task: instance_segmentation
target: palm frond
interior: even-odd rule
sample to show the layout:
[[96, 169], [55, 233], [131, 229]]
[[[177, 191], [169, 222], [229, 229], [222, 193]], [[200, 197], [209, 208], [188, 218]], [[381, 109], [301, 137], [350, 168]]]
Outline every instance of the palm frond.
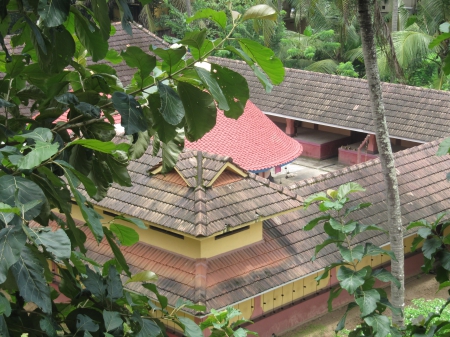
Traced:
[[356, 60], [363, 60], [363, 51], [361, 46], [347, 51], [346, 51], [344, 55], [345, 59], [346, 59], [352, 62]]
[[336, 61], [329, 59], [325, 59], [327, 60], [323, 60], [315, 62], [306, 67], [305, 70], [316, 72], [331, 74], [335, 74], [338, 65]]
[[432, 52], [428, 47], [429, 43], [432, 41], [433, 37], [425, 33], [419, 28], [417, 24], [412, 24], [408, 29], [404, 31], [400, 31], [393, 34], [393, 38], [394, 46], [399, 64], [404, 68], [408, 67], [415, 62], [424, 58]]

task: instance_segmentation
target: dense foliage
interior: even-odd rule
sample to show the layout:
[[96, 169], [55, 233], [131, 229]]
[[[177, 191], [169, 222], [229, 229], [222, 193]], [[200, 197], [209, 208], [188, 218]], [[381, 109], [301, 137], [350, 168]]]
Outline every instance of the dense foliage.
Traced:
[[[140, 220], [119, 216], [107, 224], [94, 209], [88, 199], [101, 200], [113, 183], [131, 187], [131, 179], [127, 169], [129, 160], [139, 158], [145, 151], [153, 136], [153, 153], [162, 152], [164, 173], [170, 170], [183, 148], [184, 134], [192, 141], [199, 139], [216, 124], [217, 105], [229, 118], [238, 118], [242, 113], [249, 95], [247, 82], [240, 74], [216, 64], [197, 66], [209, 55], [217, 50], [229, 50], [245, 60], [254, 71], [267, 91], [283, 80], [284, 69], [271, 50], [247, 39], [237, 39], [238, 47], [229, 46], [229, 36], [241, 24], [253, 19], [276, 20], [276, 13], [270, 6], [260, 5], [241, 13], [233, 12], [231, 16], [209, 9], [197, 13], [191, 20], [210, 19], [226, 37], [207, 40], [207, 29], [188, 32], [175, 48], [165, 49], [149, 47], [147, 51], [131, 45], [122, 53], [109, 49], [108, 38], [114, 31], [109, 19], [106, 0], [91, 0], [91, 9], [68, 0], [30, 1], [25, 5], [19, 0], [0, 2], [0, 73], [0, 185], [0, 336], [19, 336], [24, 332], [31, 336], [157, 336], [165, 334], [165, 327], [156, 316], [172, 321], [188, 336], [202, 336], [202, 329], [214, 327], [216, 336], [228, 334], [230, 328], [236, 328], [235, 335], [245, 335], [246, 331], [229, 324], [229, 318], [237, 314], [232, 310], [217, 314], [200, 327], [190, 320], [176, 315], [179, 310], [205, 311], [203, 306], [181, 300], [169, 310], [167, 298], [161, 295], [153, 283], [157, 278], [150, 270], [133, 275], [119, 247], [131, 245], [139, 239], [132, 226], [147, 228]], [[109, 246], [114, 256], [102, 266], [88, 257], [85, 245], [87, 235]], [[124, 87], [113, 66], [121, 62], [136, 70], [130, 84]], [[119, 0], [122, 28], [132, 34], [131, 13], [125, 0]], [[125, 277], [126, 283], [138, 282], [153, 295], [153, 299], [126, 291], [120, 277]], [[126, 137], [119, 142], [112, 141], [116, 134], [113, 116], [119, 113]], [[9, 38], [17, 53], [13, 53], [4, 43], [13, 14], [18, 18], [11, 30], [15, 34]], [[84, 220], [80, 225], [72, 216], [72, 202], [80, 209]], [[56, 290], [51, 285], [55, 275], [61, 282]], [[55, 300], [63, 294], [70, 300], [63, 303]], [[49, 267], [49, 263], [57, 267], [53, 272]], [[128, 227], [118, 221], [131, 223]]]
[[[349, 206], [351, 194], [364, 191], [359, 184], [351, 182], [340, 186], [337, 190], [330, 190], [312, 195], [305, 200], [305, 207], [309, 207], [313, 203], [318, 202], [319, 210], [325, 214], [312, 220], [303, 229], [309, 231], [323, 222], [324, 231], [330, 236], [322, 243], [317, 245], [312, 260], [325, 248], [330, 245], [336, 245], [341, 257], [339, 262], [333, 263], [325, 267], [323, 273], [316, 278], [317, 282], [328, 277], [330, 271], [338, 268], [337, 275], [338, 285], [330, 291], [328, 303], [329, 312], [332, 310], [332, 302], [344, 290], [354, 297], [354, 301], [349, 303], [345, 312], [335, 329], [336, 334], [344, 329], [348, 312], [355, 308], [360, 309], [361, 324], [351, 331], [347, 331], [349, 337], [370, 336], [382, 337], [389, 336], [446, 336], [450, 328], [450, 324], [447, 318], [450, 299], [440, 302], [438, 307], [422, 308], [422, 312], [415, 315], [410, 312], [404, 328], [395, 327], [385, 313], [387, 308], [393, 312], [400, 311], [389, 302], [386, 292], [382, 289], [374, 286], [376, 281], [392, 282], [399, 287], [400, 283], [390, 272], [383, 268], [373, 268], [363, 262], [364, 258], [370, 256], [386, 255], [395, 260], [393, 252], [377, 246], [370, 242], [362, 242], [359, 235], [367, 231], [379, 231], [387, 233], [384, 229], [372, 224], [363, 224], [350, 218], [351, 214], [355, 212], [371, 206], [371, 203], [360, 203]], [[412, 244], [411, 251], [415, 251], [421, 243], [425, 263], [421, 268], [426, 274], [433, 270], [440, 285], [439, 290], [450, 286], [450, 253], [448, 249], [450, 242], [450, 233], [445, 234], [446, 229], [450, 227], [450, 221], [444, 219], [447, 214], [441, 213], [433, 223], [423, 220], [417, 221], [410, 224], [407, 229], [419, 227], [417, 235]]]

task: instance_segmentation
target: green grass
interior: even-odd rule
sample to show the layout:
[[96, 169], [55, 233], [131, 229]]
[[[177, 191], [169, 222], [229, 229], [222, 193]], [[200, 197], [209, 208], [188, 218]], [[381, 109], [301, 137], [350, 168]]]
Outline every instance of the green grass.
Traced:
[[[404, 316], [405, 314], [405, 325], [410, 324], [413, 320], [422, 315], [425, 319], [429, 315], [427, 314], [435, 312], [438, 313], [443, 304], [447, 301], [441, 298], [437, 298], [432, 300], [426, 300], [422, 298], [417, 299], [413, 299], [412, 302], [413, 304], [405, 307]], [[440, 318], [436, 318], [433, 320], [443, 320], [450, 321], [450, 304], [443, 312]], [[445, 330], [435, 335], [434, 337], [440, 337], [449, 336], [450, 332], [449, 330]], [[340, 337], [348, 336], [350, 330], [344, 329], [337, 335]]]

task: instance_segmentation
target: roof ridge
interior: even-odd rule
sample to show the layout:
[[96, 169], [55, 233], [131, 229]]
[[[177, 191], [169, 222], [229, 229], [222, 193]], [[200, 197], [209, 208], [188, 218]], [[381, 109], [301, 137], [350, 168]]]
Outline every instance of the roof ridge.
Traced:
[[[367, 80], [362, 78], [356, 78], [339, 75], [333, 74], [329, 74], [317, 72], [294, 68], [285, 67], [286, 73], [287, 74], [290, 72], [298, 73], [302, 73], [313, 76], [321, 78], [329, 78], [344, 79], [351, 82], [360, 83], [367, 83]], [[391, 87], [396, 87], [409, 88], [413, 90], [424, 91], [428, 92], [432, 91], [441, 95], [449, 95], [448, 91], [439, 90], [435, 89], [419, 87], [403, 84], [398, 83], [380, 82], [384, 85]], [[212, 59], [216, 58], [220, 60], [233, 61], [234, 63], [245, 64], [245, 61], [224, 58], [216, 56], [213, 56]]]
[[195, 235], [196, 237], [203, 236], [207, 236], [207, 227], [208, 223], [207, 219], [206, 196], [206, 192], [204, 186], [198, 185], [194, 191], [194, 215]]
[[206, 306], [206, 302], [207, 298], [206, 296], [207, 280], [207, 276], [208, 262], [206, 258], [201, 258], [197, 259], [196, 258], [195, 267], [194, 293], [194, 303], [201, 305]]

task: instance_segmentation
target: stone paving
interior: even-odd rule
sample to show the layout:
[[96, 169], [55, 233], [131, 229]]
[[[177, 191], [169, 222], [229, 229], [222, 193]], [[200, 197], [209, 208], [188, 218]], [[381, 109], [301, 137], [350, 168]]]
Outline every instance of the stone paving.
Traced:
[[302, 157], [301, 156], [295, 160], [291, 163], [283, 167], [281, 172], [277, 174], [272, 173], [275, 182], [281, 184], [289, 186], [298, 181], [323, 174], [341, 169], [345, 167], [345, 166], [338, 163], [338, 159], [337, 157], [324, 160], [320, 160]]

